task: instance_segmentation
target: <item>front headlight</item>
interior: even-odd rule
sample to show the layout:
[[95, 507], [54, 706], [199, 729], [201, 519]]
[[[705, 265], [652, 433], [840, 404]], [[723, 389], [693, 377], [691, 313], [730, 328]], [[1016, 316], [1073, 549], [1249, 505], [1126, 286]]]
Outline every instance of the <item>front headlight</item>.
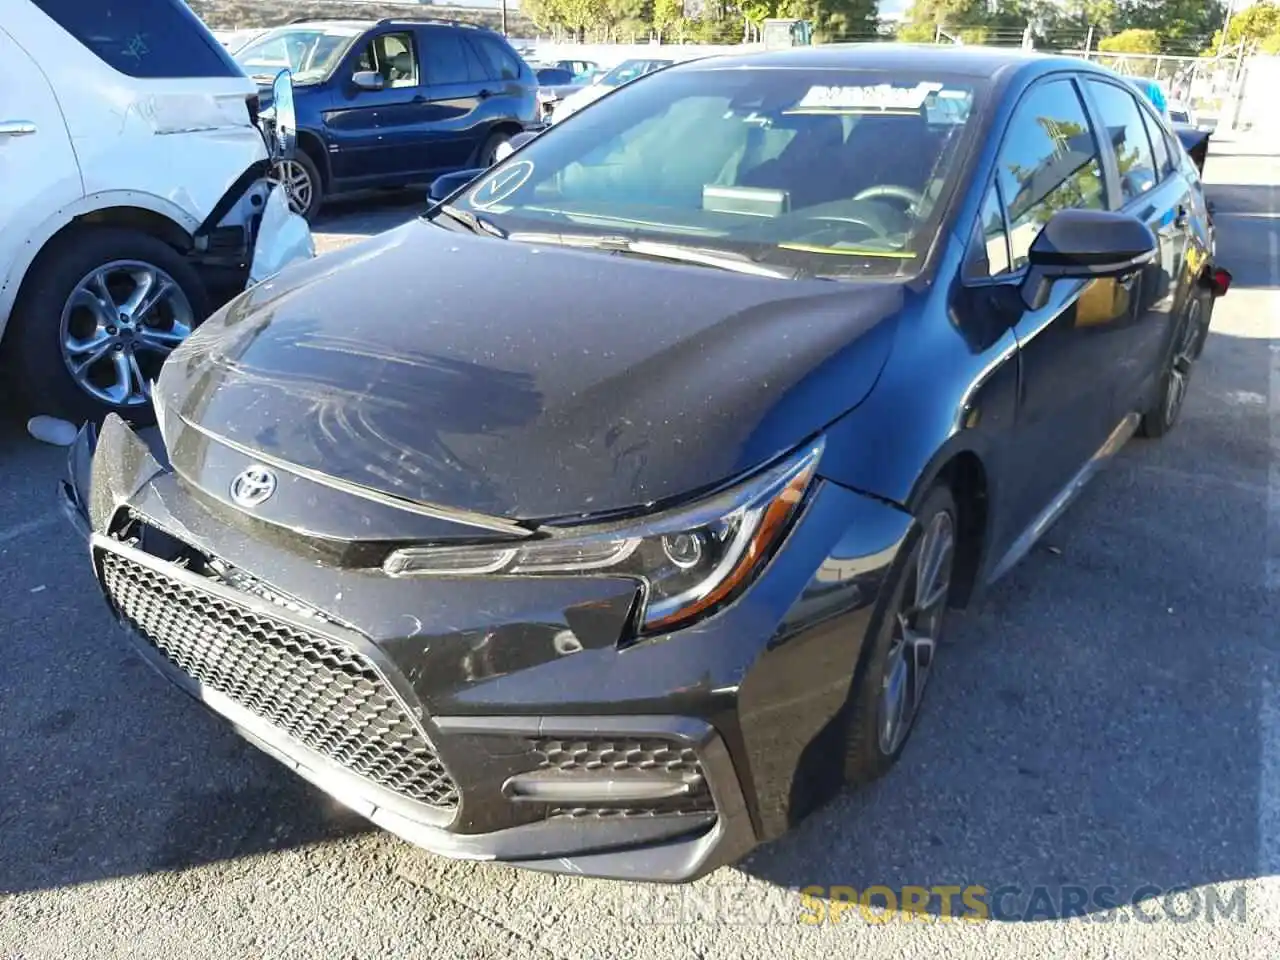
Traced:
[[517, 544], [406, 548], [392, 553], [384, 565], [391, 576], [476, 577], [558, 575], [621, 576], [637, 579], [645, 588], [641, 632], [649, 633], [672, 630], [707, 615], [738, 595], [771, 558], [795, 519], [814, 478], [823, 447], [821, 439], [747, 481], [690, 506], [623, 523], [541, 528], [539, 538]]

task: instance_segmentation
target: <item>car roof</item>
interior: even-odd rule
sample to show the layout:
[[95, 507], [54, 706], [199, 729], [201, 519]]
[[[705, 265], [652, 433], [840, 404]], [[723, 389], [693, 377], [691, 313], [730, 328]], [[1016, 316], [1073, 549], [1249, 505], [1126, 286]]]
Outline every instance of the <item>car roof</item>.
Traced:
[[373, 27], [377, 21], [370, 20], [326, 19], [306, 19], [276, 26], [265, 32], [279, 32], [302, 29], [329, 30], [346, 34], [363, 32]]
[[366, 19], [339, 18], [331, 19], [312, 18], [301, 19], [272, 28], [273, 32], [291, 29], [316, 29], [346, 32], [363, 32], [380, 25], [438, 27], [472, 26], [472, 25], [444, 19], [431, 19], [408, 17], [400, 18], [392, 17], [379, 20], [375, 19]]
[[756, 53], [730, 55], [699, 64], [698, 69], [748, 66], [786, 68], [849, 69], [904, 69], [988, 78], [1012, 68], [1026, 67], [1047, 69], [1054, 66], [1080, 70], [1095, 69], [1082, 59], [1041, 54], [1016, 48], [998, 48], [956, 45], [885, 43], [860, 43], [856, 44], [827, 44]]

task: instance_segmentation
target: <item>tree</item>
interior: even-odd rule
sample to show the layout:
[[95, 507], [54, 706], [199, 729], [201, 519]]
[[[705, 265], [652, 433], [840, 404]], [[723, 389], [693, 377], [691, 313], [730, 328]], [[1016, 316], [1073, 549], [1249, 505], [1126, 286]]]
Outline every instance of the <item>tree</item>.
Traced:
[[[1258, 47], [1262, 52], [1273, 53], [1280, 44], [1280, 7], [1268, 0], [1259, 1], [1241, 10], [1232, 17], [1226, 33], [1225, 46], [1236, 47], [1243, 43], [1248, 47]], [[1222, 31], [1218, 30], [1206, 53], [1215, 54], [1224, 46]]]
[[678, 21], [683, 18], [684, 5], [683, 0], [654, 0], [652, 16], [653, 25], [656, 32], [661, 36], [667, 31], [675, 26]]
[[584, 42], [587, 30], [605, 22], [606, 0], [555, 0], [561, 22], [573, 32], [578, 42]]
[[828, 42], [836, 40], [866, 40], [875, 36], [878, 29], [878, 0], [779, 0], [774, 16], [807, 20], [812, 23], [815, 43]]
[[1119, 12], [1117, 0], [1071, 0], [1067, 10], [1082, 28], [1092, 27], [1109, 34], [1115, 30]]
[[563, 25], [560, 19], [559, 0], [522, 0], [521, 10], [539, 29], [548, 29]]
[[1122, 32], [1132, 29], [1154, 30], [1164, 39], [1198, 39], [1202, 41], [1221, 28], [1225, 15], [1225, 6], [1218, 0], [1119, 0], [1114, 27]]
[[898, 39], [907, 42], [933, 42], [939, 28], [951, 35], [959, 34], [963, 30], [975, 30], [991, 25], [991, 13], [986, 0], [915, 0], [907, 13], [906, 20], [898, 32]]
[[652, 13], [652, 0], [604, 0], [602, 11], [602, 21], [607, 40], [613, 40], [619, 31], [624, 31], [630, 36], [647, 33]]
[[759, 38], [762, 34], [764, 20], [773, 16], [776, 9], [775, 0], [744, 0], [740, 9], [748, 27], [744, 32], [744, 42]]
[[1098, 49], [1104, 52], [1150, 54], [1159, 54], [1161, 47], [1160, 35], [1155, 30], [1131, 28], [1104, 39], [1098, 44]]

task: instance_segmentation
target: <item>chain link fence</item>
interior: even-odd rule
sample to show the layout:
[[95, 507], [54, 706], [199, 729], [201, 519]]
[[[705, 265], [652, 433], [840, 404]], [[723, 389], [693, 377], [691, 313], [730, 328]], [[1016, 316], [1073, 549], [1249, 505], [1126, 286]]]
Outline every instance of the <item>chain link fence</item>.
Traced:
[[1199, 120], [1220, 118], [1239, 89], [1242, 61], [1239, 56], [1202, 57], [1113, 53], [1095, 51], [1074, 50], [1063, 52], [1091, 61], [1126, 76], [1156, 80], [1161, 83], [1171, 104], [1178, 103], [1189, 109]]

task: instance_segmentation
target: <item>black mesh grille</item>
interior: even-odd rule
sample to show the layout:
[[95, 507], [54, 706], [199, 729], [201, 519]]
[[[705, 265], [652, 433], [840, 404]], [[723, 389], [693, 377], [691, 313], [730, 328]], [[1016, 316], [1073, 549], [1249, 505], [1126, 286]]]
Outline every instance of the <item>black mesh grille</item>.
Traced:
[[101, 554], [104, 585], [123, 617], [169, 661], [202, 684], [224, 694], [314, 750], [371, 781], [408, 798], [448, 811], [458, 806], [457, 787], [400, 702], [365, 656], [343, 643], [271, 618], [108, 551]]
[[656, 770], [701, 778], [701, 768], [693, 748], [666, 740], [652, 739], [556, 739], [545, 738], [534, 741], [534, 749], [542, 767], [566, 771], [583, 770], [591, 771]]
[[558, 807], [549, 810], [548, 816], [580, 818], [630, 817], [681, 814], [698, 814], [714, 812], [715, 807], [695, 750], [687, 745], [660, 739], [611, 738], [571, 739], [542, 738], [533, 741], [533, 748], [542, 768], [561, 771], [568, 775], [589, 775], [632, 770], [658, 771], [679, 776], [690, 784], [690, 793], [647, 803], [643, 806]]

